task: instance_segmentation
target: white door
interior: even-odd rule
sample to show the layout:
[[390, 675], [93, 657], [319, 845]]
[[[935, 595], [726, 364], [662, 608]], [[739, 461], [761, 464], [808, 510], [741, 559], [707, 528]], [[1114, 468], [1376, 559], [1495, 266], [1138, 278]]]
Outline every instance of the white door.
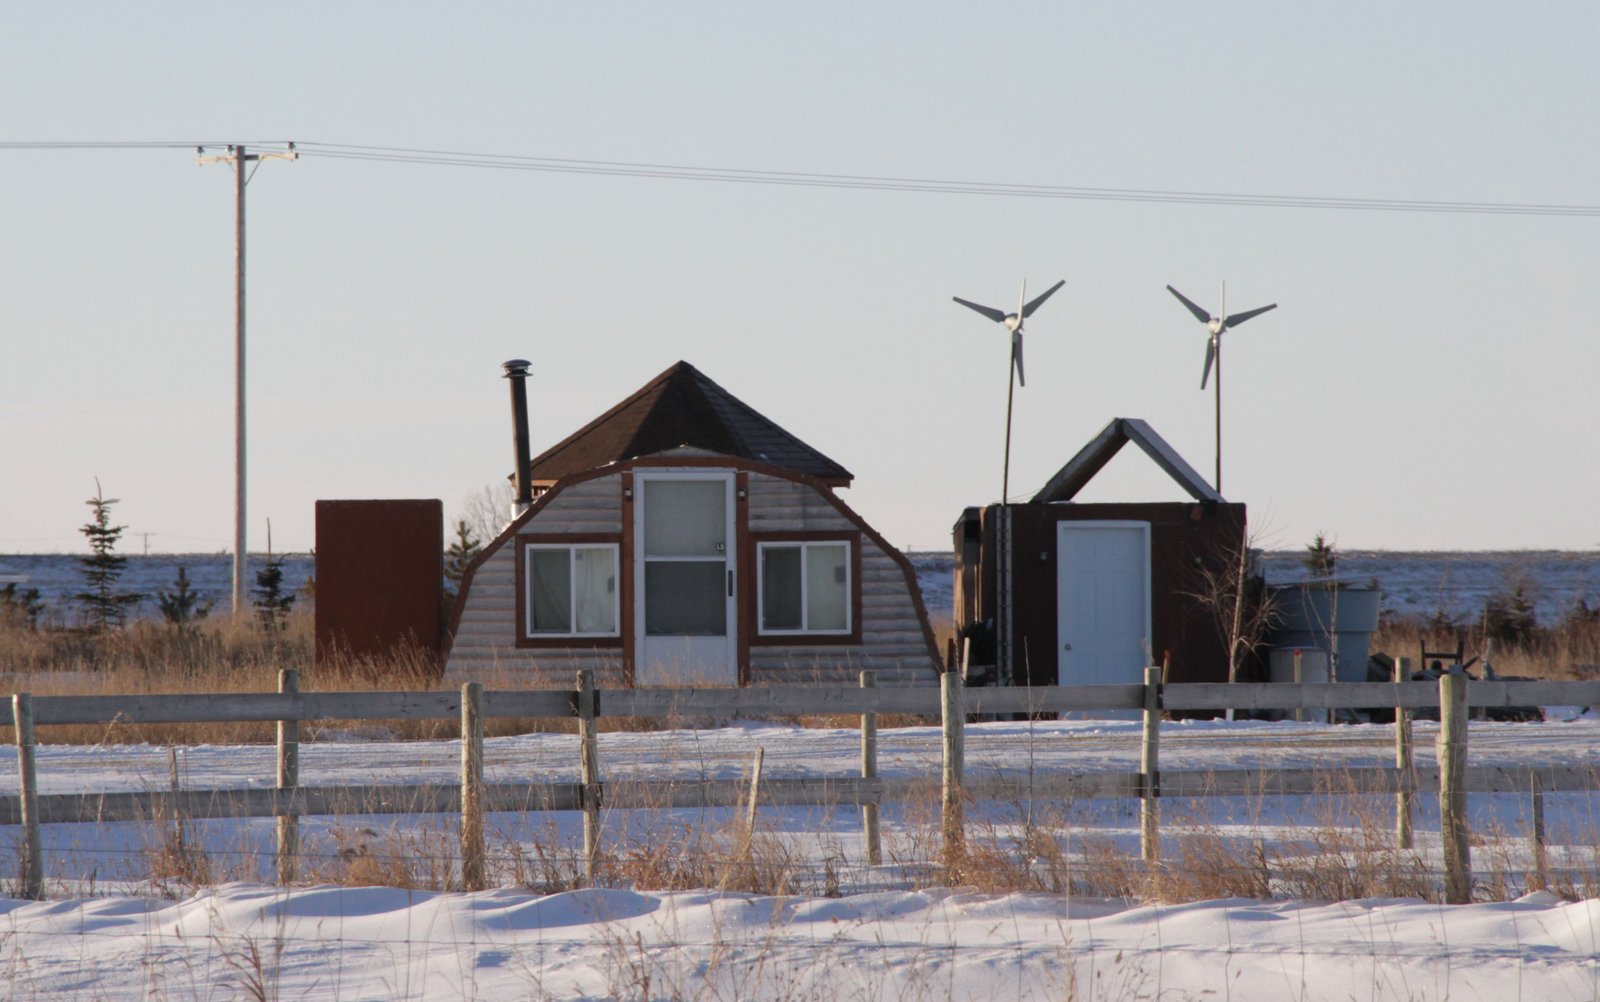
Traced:
[[1069, 685], [1140, 683], [1151, 658], [1150, 644], [1149, 523], [1128, 521], [1058, 521], [1058, 684]]
[[635, 474], [635, 685], [738, 685], [733, 478], [728, 472], [666, 472]]

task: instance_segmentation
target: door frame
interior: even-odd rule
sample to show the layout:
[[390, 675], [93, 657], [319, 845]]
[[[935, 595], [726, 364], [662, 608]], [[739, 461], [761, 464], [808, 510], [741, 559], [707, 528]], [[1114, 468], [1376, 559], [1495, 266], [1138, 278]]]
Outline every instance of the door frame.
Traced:
[[645, 630], [646, 600], [645, 568], [647, 544], [645, 522], [647, 504], [645, 484], [650, 481], [714, 481], [725, 484], [723, 561], [729, 585], [724, 596], [726, 605], [725, 663], [717, 666], [726, 672], [718, 678], [729, 680], [725, 684], [740, 685], [742, 671], [739, 654], [741, 646], [740, 592], [741, 588], [736, 472], [733, 468], [675, 467], [636, 468], [632, 472], [632, 552], [627, 556], [632, 572], [632, 616], [630, 625], [633, 635], [633, 681], [638, 686], [640, 677], [652, 675], [650, 641]]

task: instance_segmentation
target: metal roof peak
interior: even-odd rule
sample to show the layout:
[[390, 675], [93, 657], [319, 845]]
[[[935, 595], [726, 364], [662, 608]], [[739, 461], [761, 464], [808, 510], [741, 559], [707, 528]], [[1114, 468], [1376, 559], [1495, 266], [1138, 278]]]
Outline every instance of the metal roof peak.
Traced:
[[1061, 468], [1031, 500], [1035, 503], [1070, 501], [1116, 454], [1128, 441], [1133, 441], [1186, 492], [1199, 501], [1224, 502], [1224, 498], [1141, 418], [1115, 418]]

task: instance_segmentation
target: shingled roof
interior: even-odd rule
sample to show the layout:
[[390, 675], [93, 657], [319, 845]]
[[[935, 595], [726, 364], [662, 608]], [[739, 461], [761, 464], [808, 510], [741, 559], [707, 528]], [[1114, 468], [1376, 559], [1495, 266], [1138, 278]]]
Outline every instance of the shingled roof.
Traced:
[[531, 461], [531, 481], [545, 487], [565, 476], [602, 467], [609, 464], [685, 447], [738, 457], [808, 474], [834, 487], [847, 487], [853, 474], [739, 400], [687, 362], [679, 361], [602, 415]]

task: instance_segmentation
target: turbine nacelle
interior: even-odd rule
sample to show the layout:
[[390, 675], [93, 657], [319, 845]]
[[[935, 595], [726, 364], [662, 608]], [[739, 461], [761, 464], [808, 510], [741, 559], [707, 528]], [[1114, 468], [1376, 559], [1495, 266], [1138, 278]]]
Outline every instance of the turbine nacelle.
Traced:
[[1206, 388], [1213, 364], [1219, 356], [1221, 335], [1228, 330], [1256, 316], [1276, 308], [1274, 304], [1230, 315], [1226, 312], [1224, 283], [1222, 289], [1219, 315], [1214, 316], [1196, 304], [1170, 285], [1166, 286], [1167, 290], [1188, 308], [1197, 319], [1207, 327], [1208, 335], [1201, 388]]
[[973, 310], [1002, 325], [1012, 336], [1011, 362], [1019, 385], [1025, 385], [1023, 358], [1023, 330], [1026, 319], [1055, 292], [1065, 284], [1063, 279], [1029, 302], [1026, 297], [1026, 280], [1023, 281], [1019, 298], [1019, 306], [1015, 312], [1007, 313], [999, 309], [985, 306], [954, 296], [954, 301]]

